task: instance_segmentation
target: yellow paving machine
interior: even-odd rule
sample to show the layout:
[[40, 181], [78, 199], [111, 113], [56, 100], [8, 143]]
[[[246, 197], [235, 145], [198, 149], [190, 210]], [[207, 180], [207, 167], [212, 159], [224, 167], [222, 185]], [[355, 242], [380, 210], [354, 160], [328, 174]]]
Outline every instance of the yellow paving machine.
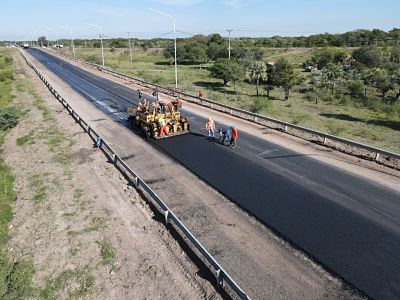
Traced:
[[131, 124], [140, 129], [147, 138], [161, 139], [189, 133], [189, 124], [187, 118], [181, 115], [179, 109], [182, 105], [182, 103], [178, 98], [175, 101], [170, 103], [156, 102], [140, 104], [140, 101], [138, 106], [129, 107], [127, 110]]

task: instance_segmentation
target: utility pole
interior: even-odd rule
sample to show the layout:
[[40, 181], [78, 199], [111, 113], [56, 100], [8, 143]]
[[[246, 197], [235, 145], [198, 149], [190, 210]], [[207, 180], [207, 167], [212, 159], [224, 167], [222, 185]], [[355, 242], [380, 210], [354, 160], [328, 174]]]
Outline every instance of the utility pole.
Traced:
[[131, 44], [130, 37], [130, 33], [132, 32], [127, 32], [128, 34], [128, 39], [130, 51], [130, 57], [131, 63], [133, 61], [132, 52]]
[[225, 31], [227, 31], [229, 35], [228, 42], [228, 57], [230, 60], [231, 56], [231, 32], [234, 30], [232, 29], [228, 29]]
[[150, 8], [150, 10], [163, 15], [171, 19], [172, 19], [173, 23], [174, 41], [174, 51], [175, 69], [175, 87], [177, 90], [178, 86], [177, 69], [177, 56], [176, 39], [176, 22], [174, 17], [170, 15], [160, 11]]

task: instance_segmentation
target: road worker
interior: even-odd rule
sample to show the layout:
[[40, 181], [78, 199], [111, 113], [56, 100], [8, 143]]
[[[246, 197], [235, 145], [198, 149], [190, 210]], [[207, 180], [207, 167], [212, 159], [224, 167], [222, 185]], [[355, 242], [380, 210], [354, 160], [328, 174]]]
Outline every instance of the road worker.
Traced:
[[158, 101], [159, 99], [159, 95], [158, 90], [154, 90], [152, 94], [152, 96], [156, 98]]
[[219, 132], [220, 136], [219, 140], [220, 140], [223, 145], [225, 145], [225, 141], [230, 139], [230, 131], [228, 129], [224, 128], [220, 128], [218, 132]]
[[215, 124], [212, 118], [210, 117], [209, 116], [206, 124], [206, 129], [208, 132], [208, 137], [211, 138], [215, 138]]
[[159, 121], [160, 128], [159, 137], [163, 137], [163, 133], [164, 134], [168, 136], [169, 135], [168, 128], [168, 127], [164, 119], [163, 118], [159, 118], [158, 123]]
[[238, 136], [238, 132], [237, 128], [233, 125], [230, 125], [230, 141], [229, 146], [232, 146], [230, 147], [235, 148], [236, 144], [236, 141]]
[[159, 104], [161, 112], [165, 114], [166, 106], [166, 102], [162, 99], [161, 99], [157, 102], [159, 102]]
[[178, 111], [178, 108], [182, 107], [182, 101], [178, 96], [175, 100], [175, 101], [172, 102], [173, 108], [174, 106], [174, 111]]
[[138, 98], [141, 99], [143, 96], [143, 94], [139, 89], [137, 90], [138, 94]]

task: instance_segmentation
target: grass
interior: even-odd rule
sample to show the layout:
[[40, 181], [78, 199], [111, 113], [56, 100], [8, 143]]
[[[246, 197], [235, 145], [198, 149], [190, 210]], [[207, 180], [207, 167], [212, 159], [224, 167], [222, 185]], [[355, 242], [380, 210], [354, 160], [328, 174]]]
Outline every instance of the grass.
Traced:
[[33, 144], [35, 143], [34, 134], [34, 130], [31, 130], [29, 133], [21, 137], [17, 138], [16, 143], [19, 146], [25, 145], [28, 144], [28, 145]]
[[79, 235], [92, 232], [98, 231], [106, 227], [107, 218], [103, 217], [93, 217], [87, 227], [84, 228], [80, 230], [72, 230], [68, 231], [68, 235], [73, 236]]
[[95, 277], [91, 273], [91, 269], [87, 266], [81, 269], [71, 269], [63, 271], [56, 276], [56, 277], [52, 279], [48, 278], [45, 286], [39, 292], [39, 298], [44, 299], [57, 299], [64, 298], [66, 297], [61, 297], [60, 293], [66, 290], [69, 299], [79, 299], [84, 297], [92, 293], [92, 289], [94, 285], [95, 281]]
[[100, 253], [101, 259], [102, 264], [105, 265], [113, 266], [116, 261], [116, 254], [115, 250], [109, 242], [105, 240], [101, 240], [103, 241], [98, 241], [96, 242], [98, 245], [100, 249]]
[[[255, 100], [255, 85], [245, 80], [237, 82], [237, 95], [233, 89], [233, 85], [223, 86], [220, 81], [211, 78], [207, 66], [185, 65], [178, 65], [178, 81], [180, 89], [193, 93], [202, 90], [206, 98], [236, 107], [256, 112], [271, 117], [321, 131], [331, 133], [335, 132], [342, 137], [399, 153], [400, 146], [397, 142], [400, 138], [400, 104], [391, 107], [381, 104], [377, 101], [367, 105], [361, 105], [358, 100], [345, 98], [336, 99], [327, 92], [323, 91], [319, 94], [309, 96], [311, 101], [305, 99], [306, 94], [298, 88], [292, 89], [289, 101], [283, 101], [283, 90], [276, 88], [270, 92], [270, 99], [265, 96], [266, 92], [261, 88], [261, 96]], [[162, 49], [151, 49], [146, 52], [136, 47], [133, 51], [133, 62], [130, 61], [129, 49], [116, 49], [112, 53], [109, 49], [105, 49], [105, 59], [106, 65], [120, 72], [165, 86], [174, 87], [174, 68], [162, 55]], [[302, 72], [301, 63], [310, 58], [314, 53], [315, 49], [289, 48], [263, 48], [263, 61], [274, 61], [283, 57], [293, 64], [296, 72], [308, 79], [311, 74]], [[77, 55], [84, 59], [90, 58], [93, 62], [99, 62], [99, 49], [89, 49], [77, 48]], [[345, 120], [326, 116], [326, 114], [334, 115], [347, 114], [355, 117], [358, 121]], [[353, 49], [348, 48], [339, 48], [349, 54]], [[68, 53], [67, 49], [62, 50]]]
[[2, 146], [4, 142], [4, 138], [9, 129], [17, 125], [18, 117], [18, 110], [10, 105], [13, 98], [12, 90], [14, 75], [13, 76], [12, 53], [8, 50], [0, 49], [0, 114], [3, 118], [0, 127], [0, 299], [17, 299], [28, 298], [34, 294], [34, 290], [32, 286], [32, 280], [34, 272], [34, 267], [32, 261], [27, 259], [13, 260], [10, 256], [7, 249], [7, 243], [9, 239], [8, 225], [12, 218], [12, 203], [16, 200], [16, 195], [13, 188], [14, 184], [14, 177], [10, 169], [5, 163], [2, 157]]
[[48, 173], [39, 173], [41, 174], [36, 174], [31, 176], [28, 178], [29, 184], [29, 186], [33, 192], [33, 197], [32, 199], [33, 203], [37, 204], [41, 202], [46, 198], [48, 189], [48, 185], [44, 182], [46, 181], [47, 182]]

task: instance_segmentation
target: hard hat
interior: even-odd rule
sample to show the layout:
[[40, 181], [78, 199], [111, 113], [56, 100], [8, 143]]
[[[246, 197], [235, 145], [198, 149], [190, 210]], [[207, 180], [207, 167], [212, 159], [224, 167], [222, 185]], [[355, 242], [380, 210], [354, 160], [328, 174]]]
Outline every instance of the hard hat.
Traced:
[[235, 127], [232, 123], [230, 126], [231, 129], [235, 128]]
[[212, 119], [211, 117], [208, 117], [208, 120], [209, 122], [213, 120]]

